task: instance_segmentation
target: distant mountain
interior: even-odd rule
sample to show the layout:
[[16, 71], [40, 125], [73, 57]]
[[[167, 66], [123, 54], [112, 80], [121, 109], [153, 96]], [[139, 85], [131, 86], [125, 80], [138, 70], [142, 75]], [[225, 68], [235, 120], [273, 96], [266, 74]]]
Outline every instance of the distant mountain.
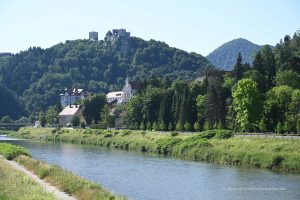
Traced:
[[261, 49], [261, 46], [260, 46], [249, 41], [245, 39], [239, 38], [240, 39], [235, 39], [224, 44], [219, 47], [212, 52], [206, 57], [212, 64], [221, 69], [226, 70], [231, 70], [236, 62], [236, 58], [239, 52], [241, 52], [244, 64], [246, 62], [252, 64], [253, 58], [254, 60], [255, 53]]
[[11, 56], [0, 59], [0, 84], [16, 94], [25, 103], [26, 111], [33, 113], [47, 109], [48, 106], [59, 103], [59, 94], [67, 87], [79, 87], [91, 92], [106, 92], [113, 90], [120, 89], [124, 83], [126, 76], [131, 80], [144, 80], [156, 76], [167, 77], [171, 79], [192, 79], [198, 77], [201, 72], [207, 68], [211, 68], [214, 66], [204, 57], [195, 53], [191, 53], [175, 48], [168, 46], [166, 43], [153, 40], [148, 41], [132, 36], [123, 29], [115, 29], [112, 34], [109, 30], [104, 40], [97, 41], [87, 40], [81, 40], [67, 41], [46, 49], [34, 47]]

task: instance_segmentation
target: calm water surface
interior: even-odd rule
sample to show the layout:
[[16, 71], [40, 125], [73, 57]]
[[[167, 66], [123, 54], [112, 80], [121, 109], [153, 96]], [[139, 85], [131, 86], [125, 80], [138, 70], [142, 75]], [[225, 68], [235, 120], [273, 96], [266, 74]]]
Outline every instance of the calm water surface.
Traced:
[[96, 147], [68, 144], [34, 142], [30, 141], [9, 141], [12, 143], [16, 143], [30, 149], [32, 157], [58, 165], [81, 176], [101, 184], [111, 191], [128, 196], [130, 199], [147, 200], [180, 200], [184, 199], [191, 200], [202, 199], [207, 200], [231, 199], [235, 200], [262, 199], [268, 199], [273, 200], [278, 199], [287, 200], [291, 199], [300, 200], [300, 174], [280, 174], [265, 170], [241, 168], [230, 166], [225, 166], [199, 162], [191, 162], [178, 159], [163, 157], [152, 155], [114, 150], [110, 150]]

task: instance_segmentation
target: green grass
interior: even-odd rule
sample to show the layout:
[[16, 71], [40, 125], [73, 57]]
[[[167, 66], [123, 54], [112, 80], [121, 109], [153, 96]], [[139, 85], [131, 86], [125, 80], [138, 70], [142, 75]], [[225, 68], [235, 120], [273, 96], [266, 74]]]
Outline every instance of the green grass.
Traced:
[[222, 164], [241, 165], [262, 168], [268, 168], [274, 170], [300, 172], [300, 140], [285, 140], [270, 138], [232, 138], [232, 132], [225, 130], [217, 131], [215, 130], [192, 134], [181, 134], [140, 131], [133, 131], [127, 130], [113, 131], [90, 129], [73, 129], [75, 130], [65, 129], [59, 130], [47, 128], [23, 128], [16, 132], [9, 135], [22, 138], [48, 141], [95, 145], [126, 150], [131, 150], [169, 155], [185, 159], [200, 161], [204, 161]]
[[53, 200], [55, 199], [53, 195], [44, 191], [42, 187], [31, 179], [30, 177], [23, 173], [13, 169], [10, 165], [6, 163], [2, 160], [0, 160], [0, 200]]
[[47, 182], [57, 187], [63, 191], [73, 196], [79, 200], [117, 200], [126, 199], [125, 197], [117, 196], [108, 191], [102, 187], [98, 184], [92, 182], [82, 178], [68, 171], [66, 171], [57, 166], [48, 164], [44, 162], [36, 160], [32, 158], [25, 156], [18, 156], [15, 160], [26, 168], [32, 171]]
[[0, 143], [0, 155], [4, 156], [6, 159], [11, 160], [15, 158], [16, 156], [21, 155], [25, 155], [29, 156], [29, 155], [28, 151], [24, 148], [14, 145], [6, 143]]

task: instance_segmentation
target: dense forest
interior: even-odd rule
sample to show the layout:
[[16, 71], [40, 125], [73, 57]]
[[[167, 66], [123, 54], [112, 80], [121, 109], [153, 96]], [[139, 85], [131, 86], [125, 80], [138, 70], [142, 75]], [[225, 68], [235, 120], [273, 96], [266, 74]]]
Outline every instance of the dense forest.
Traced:
[[291, 37], [287, 35], [276, 45], [274, 49], [267, 45], [263, 46], [261, 50], [256, 53], [251, 68], [248, 63], [244, 63], [240, 52], [237, 56], [232, 72], [218, 71], [207, 71], [206, 75], [203, 81], [176, 81], [171, 83], [165, 79], [158, 79], [149, 81], [146, 87], [127, 104], [122, 105], [119, 109], [124, 111], [123, 122], [133, 129], [144, 129], [190, 131], [198, 131], [217, 128], [219, 129], [226, 128], [237, 131], [253, 131], [287, 133], [296, 133], [300, 131], [300, 30]]
[[214, 65], [220, 69], [227, 70], [232, 70], [233, 66], [234, 66], [237, 54], [240, 52], [242, 56], [245, 63], [252, 63], [255, 55], [262, 47], [249, 41], [245, 39], [239, 38], [240, 39], [235, 39], [224, 44], [219, 47], [212, 52], [207, 56], [207, 59]]
[[[42, 110], [46, 110], [49, 106], [59, 103], [59, 94], [67, 87], [78, 87], [94, 93], [107, 92], [111, 90], [119, 89], [123, 84], [126, 77], [130, 77], [131, 80], [144, 80], [152, 76], [163, 76], [172, 79], [190, 79], [198, 77], [205, 69], [213, 67], [205, 57], [195, 53], [190, 53], [174, 48], [169, 47], [167, 44], [153, 40], [147, 41], [134, 37], [129, 37], [124, 44], [120, 41], [116, 41], [113, 45], [103, 40], [99, 41], [83, 40], [67, 41], [46, 49], [34, 47], [11, 56], [6, 59], [0, 59], [0, 83], [19, 97], [21, 102], [23, 102], [28, 115], [36, 113]], [[22, 112], [16, 114], [21, 117]]]
[[0, 84], [0, 101], [1, 99], [0, 108], [0, 116], [11, 116], [11, 117], [16, 119], [17, 118], [21, 115], [21, 116], [25, 114], [24, 108], [19, 101], [17, 97], [6, 88]]

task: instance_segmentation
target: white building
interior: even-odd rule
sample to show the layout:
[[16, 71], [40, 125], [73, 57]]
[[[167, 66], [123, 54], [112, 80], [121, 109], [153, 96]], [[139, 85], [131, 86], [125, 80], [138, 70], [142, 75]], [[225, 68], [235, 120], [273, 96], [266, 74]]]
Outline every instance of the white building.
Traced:
[[60, 94], [61, 101], [61, 105], [63, 109], [64, 108], [69, 105], [75, 104], [76, 101], [82, 99], [84, 99], [86, 96], [85, 91], [84, 93], [83, 89], [73, 88], [70, 89], [66, 88], [63, 94]]
[[60, 123], [64, 125], [68, 125], [72, 123], [72, 120], [74, 116], [76, 116], [80, 117], [81, 115], [81, 110], [79, 105], [69, 105], [65, 107], [59, 114]]
[[106, 95], [107, 101], [109, 103], [115, 103], [120, 104], [128, 102], [132, 97], [136, 93], [139, 86], [140, 85], [135, 82], [129, 83], [129, 82], [128, 78], [126, 78], [124, 87], [123, 87], [122, 91], [112, 92], [111, 92]]

